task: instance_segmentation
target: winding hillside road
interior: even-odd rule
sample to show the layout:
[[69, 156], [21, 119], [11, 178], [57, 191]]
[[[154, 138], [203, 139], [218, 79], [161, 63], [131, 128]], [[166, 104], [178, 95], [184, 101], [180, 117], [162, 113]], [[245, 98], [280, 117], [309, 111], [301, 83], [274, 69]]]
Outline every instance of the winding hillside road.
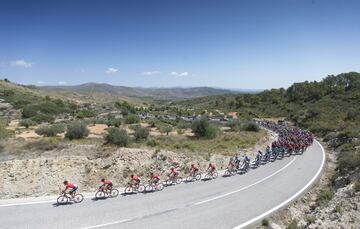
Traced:
[[137, 228], [218, 228], [246, 228], [287, 204], [298, 197], [318, 179], [324, 166], [325, 158], [325, 151], [316, 140], [303, 155], [287, 157], [251, 170], [246, 174], [224, 178], [220, 176], [215, 180], [186, 183], [165, 188], [162, 192], [122, 196], [113, 199], [99, 200], [85, 199], [82, 203], [63, 206], [57, 206], [49, 202], [29, 203], [19, 203], [5, 204], [0, 201], [0, 228], [7, 228], [89, 228]]

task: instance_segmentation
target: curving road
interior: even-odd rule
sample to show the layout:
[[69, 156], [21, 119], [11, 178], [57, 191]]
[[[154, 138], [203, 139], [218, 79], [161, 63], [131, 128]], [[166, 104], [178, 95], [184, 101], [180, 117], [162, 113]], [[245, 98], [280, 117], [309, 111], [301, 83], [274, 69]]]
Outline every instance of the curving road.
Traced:
[[245, 228], [250, 226], [298, 197], [317, 180], [322, 170], [325, 160], [325, 154], [321, 145], [316, 140], [303, 155], [287, 157], [251, 170], [246, 174], [224, 178], [220, 176], [215, 180], [186, 183], [166, 188], [160, 192], [123, 196], [114, 199], [98, 200], [85, 199], [82, 203], [63, 206], [57, 206], [47, 201], [36, 203], [22, 203], [0, 204], [0, 228], [7, 228], [98, 228], [179, 228]]

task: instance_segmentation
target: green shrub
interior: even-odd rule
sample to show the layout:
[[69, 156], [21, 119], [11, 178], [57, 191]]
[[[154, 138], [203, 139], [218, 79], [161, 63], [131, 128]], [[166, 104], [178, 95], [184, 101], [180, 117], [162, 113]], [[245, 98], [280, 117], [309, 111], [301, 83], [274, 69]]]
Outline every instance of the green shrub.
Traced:
[[335, 212], [338, 212], [336, 213], [342, 214], [343, 212], [342, 208], [340, 204], [337, 204], [335, 207]]
[[122, 172], [123, 176], [123, 178], [128, 178], [129, 177], [131, 172], [132, 172], [129, 167], [125, 167], [127, 168], [124, 168]]
[[356, 191], [354, 192], [359, 192], [360, 190], [360, 182], [359, 181], [355, 181], [353, 185], [354, 190]]
[[67, 131], [65, 137], [70, 139], [71, 140], [76, 139], [80, 139], [88, 136], [89, 132], [88, 128], [87, 127], [84, 123], [76, 121], [73, 122], [67, 125]]
[[249, 131], [258, 132], [260, 129], [258, 125], [254, 122], [246, 122], [241, 125], [241, 130], [244, 131]]
[[349, 151], [344, 151], [346, 152], [341, 152], [338, 157], [338, 166], [339, 172], [343, 174], [360, 166], [360, 156], [359, 152], [353, 151], [355, 152]]
[[154, 147], [155, 147], [159, 144], [158, 143], [155, 139], [149, 139], [147, 142], [147, 146]]
[[31, 120], [39, 124], [44, 123], [50, 123], [54, 122], [55, 118], [52, 115], [48, 114], [44, 114], [40, 113], [38, 114], [34, 115], [36, 116], [31, 117]]
[[7, 124], [6, 123], [3, 119], [0, 118], [0, 139], [4, 139], [14, 136], [15, 132], [14, 134], [14, 131], [6, 129]]
[[87, 109], [83, 109], [83, 110], [78, 111], [77, 115], [75, 116], [80, 119], [87, 118], [95, 117], [96, 116], [96, 112], [92, 110]]
[[29, 128], [31, 126], [37, 125], [35, 124], [37, 123], [30, 119], [24, 119], [19, 122], [19, 126], [24, 126], [22, 127]]
[[134, 125], [129, 125], [128, 127], [129, 129], [134, 131], [138, 128], [141, 128], [141, 125], [139, 124], [132, 124]]
[[106, 144], [107, 143], [109, 143], [117, 145], [123, 147], [125, 147], [129, 145], [130, 139], [125, 129], [121, 129], [113, 127], [112, 127], [107, 130], [108, 133], [105, 137]]
[[298, 225], [299, 221], [296, 219], [292, 219], [292, 220], [288, 226], [285, 228], [290, 229], [299, 229]]
[[133, 135], [134, 135], [136, 141], [145, 140], [148, 138], [149, 134], [149, 130], [146, 128], [141, 127], [137, 127], [135, 130]]
[[219, 131], [218, 128], [212, 125], [209, 125], [206, 130], [205, 137], [208, 139], [213, 139], [217, 137]]
[[106, 125], [110, 127], [112, 126], [116, 127], [120, 127], [122, 123], [122, 119], [118, 118], [111, 118], [107, 120]]
[[53, 137], [57, 135], [58, 134], [65, 132], [65, 125], [61, 124], [55, 124], [53, 125], [47, 125], [41, 126], [35, 130], [35, 133], [42, 136], [47, 137]]
[[127, 124], [133, 124], [138, 123], [140, 122], [140, 118], [136, 115], [135, 114], [131, 114], [127, 116], [126, 115], [125, 122]]
[[162, 124], [159, 128], [160, 132], [162, 133], [166, 133], [166, 135], [168, 135], [170, 131], [171, 132], [173, 130], [172, 126], [168, 124]]
[[210, 124], [209, 123], [207, 119], [203, 118], [199, 120], [195, 120], [192, 124], [191, 126], [192, 132], [196, 135], [194, 136], [200, 137], [204, 137], [206, 135], [206, 131]]
[[234, 131], [240, 131], [241, 127], [241, 122], [238, 120], [230, 120], [232, 121], [228, 121], [227, 126], [230, 127], [231, 130]]
[[327, 205], [330, 200], [331, 200], [333, 196], [333, 192], [330, 189], [326, 188], [328, 189], [324, 189], [320, 190], [318, 194], [317, 195], [316, 201], [317, 205], [322, 207]]
[[305, 218], [305, 220], [309, 225], [315, 223], [316, 219], [315, 216], [307, 215]]
[[179, 129], [186, 129], [191, 127], [192, 126], [188, 123], [184, 121], [179, 121], [177, 125], [175, 126]]
[[266, 227], [269, 226], [269, 223], [268, 219], [263, 219], [261, 225]]
[[44, 151], [51, 150], [58, 148], [60, 142], [59, 139], [52, 137], [48, 138], [43, 138], [39, 140], [33, 141], [28, 142], [24, 147], [25, 149], [30, 150]]

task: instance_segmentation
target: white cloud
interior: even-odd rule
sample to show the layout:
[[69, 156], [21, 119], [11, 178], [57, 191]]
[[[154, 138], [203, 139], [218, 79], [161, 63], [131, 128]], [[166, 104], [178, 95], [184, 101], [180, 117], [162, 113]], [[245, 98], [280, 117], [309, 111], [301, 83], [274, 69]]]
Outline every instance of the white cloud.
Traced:
[[65, 81], [59, 81], [58, 84], [61, 85], [66, 85], [68, 83]]
[[111, 68], [109, 68], [104, 72], [107, 74], [114, 74], [118, 72], [118, 69], [110, 67]]
[[146, 71], [141, 73], [143, 74], [141, 75], [148, 75], [146, 76], [156, 75], [162, 73], [159, 71]]
[[173, 72], [169, 73], [173, 76], [178, 77], [183, 77], [190, 76], [190, 73], [185, 71], [186, 72]]
[[46, 82], [42, 81], [37, 81], [37, 84], [44, 84]]
[[34, 63], [25, 61], [26, 60], [19, 59], [21, 60], [16, 60], [11, 62], [11, 66], [16, 67], [26, 68], [30, 68], [32, 67]]

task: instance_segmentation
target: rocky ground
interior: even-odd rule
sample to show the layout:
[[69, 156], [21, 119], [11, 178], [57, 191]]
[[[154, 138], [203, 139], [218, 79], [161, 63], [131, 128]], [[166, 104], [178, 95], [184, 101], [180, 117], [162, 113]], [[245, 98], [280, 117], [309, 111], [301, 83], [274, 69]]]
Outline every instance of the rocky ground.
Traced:
[[[327, 161], [325, 170], [319, 182], [301, 198], [293, 203], [285, 209], [278, 212], [264, 221], [262, 226], [257, 226], [257, 228], [327, 228], [342, 228], [346, 229], [359, 228], [360, 222], [360, 192], [355, 188], [354, 184], [349, 184], [337, 189], [333, 179], [336, 167], [336, 154], [328, 149], [327, 154]], [[333, 192], [332, 197], [328, 191]], [[270, 226], [264, 226], [268, 222]]]
[[[134, 173], [140, 175], [146, 181], [150, 170], [162, 175], [165, 180], [164, 174], [168, 173], [171, 167], [175, 167], [181, 172], [181, 176], [186, 176], [187, 170], [192, 163], [199, 165], [202, 170], [205, 170], [209, 162], [202, 158], [190, 155], [161, 150], [106, 147], [100, 145], [82, 144], [81, 145], [68, 143], [54, 149], [36, 152], [23, 152], [16, 154], [2, 151], [0, 154], [0, 198], [11, 198], [37, 196], [49, 195], [58, 193], [64, 179], [78, 184], [82, 193], [93, 191], [100, 185], [100, 179], [103, 177], [111, 179], [118, 186], [123, 187], [129, 179], [130, 174]], [[243, 149], [240, 153], [243, 157], [245, 153], [252, 155], [260, 149], [262, 149], [274, 139], [275, 135], [268, 135], [251, 149]], [[209, 160], [217, 164], [218, 169], [225, 169], [230, 156], [218, 155], [213, 155]]]

